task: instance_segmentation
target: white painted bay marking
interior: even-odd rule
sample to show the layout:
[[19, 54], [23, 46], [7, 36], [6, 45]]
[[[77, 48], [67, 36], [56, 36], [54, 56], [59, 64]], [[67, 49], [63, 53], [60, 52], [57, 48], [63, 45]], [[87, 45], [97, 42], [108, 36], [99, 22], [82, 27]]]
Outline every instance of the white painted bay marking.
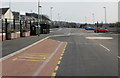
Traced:
[[120, 60], [120, 56], [116, 56], [119, 58]]
[[103, 45], [102, 44], [98, 44], [107, 50], [108, 51], [110, 51], [110, 49], [109, 49]]
[[86, 37], [86, 39], [114, 39], [111, 37]]

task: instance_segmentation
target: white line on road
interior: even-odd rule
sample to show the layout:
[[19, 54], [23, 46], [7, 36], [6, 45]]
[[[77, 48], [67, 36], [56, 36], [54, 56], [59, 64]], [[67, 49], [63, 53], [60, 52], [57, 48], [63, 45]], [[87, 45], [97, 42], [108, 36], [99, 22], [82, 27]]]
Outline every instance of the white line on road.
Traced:
[[110, 49], [109, 49], [103, 45], [102, 44], [98, 44], [107, 50], [108, 51], [110, 51]]
[[63, 42], [61, 42], [54, 51], [48, 59], [41, 65], [40, 66], [37, 70], [33, 75], [33, 78], [36, 76], [38, 76], [39, 72], [40, 74], [42, 70], [47, 64], [51, 59], [57, 52], [61, 46], [62, 46]]
[[119, 58], [120, 60], [120, 56], [116, 56]]

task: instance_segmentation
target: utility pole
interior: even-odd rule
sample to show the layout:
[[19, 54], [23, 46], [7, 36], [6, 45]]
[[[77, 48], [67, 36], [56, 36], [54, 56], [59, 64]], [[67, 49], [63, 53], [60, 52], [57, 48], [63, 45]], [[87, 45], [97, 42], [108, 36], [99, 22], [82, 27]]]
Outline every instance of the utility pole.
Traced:
[[52, 11], [53, 7], [50, 7], [50, 11], [51, 21], [51, 28], [53, 24], [52, 23]]
[[92, 14], [93, 16], [93, 25], [94, 23], [94, 13]]
[[40, 21], [39, 20], [40, 17], [39, 16], [39, 7], [40, 3], [39, 2], [41, 1], [38, 0], [38, 26]]
[[85, 23], [87, 23], [87, 17], [85, 15]]
[[102, 7], [105, 9], [105, 23], [107, 23], [106, 18], [106, 7]]

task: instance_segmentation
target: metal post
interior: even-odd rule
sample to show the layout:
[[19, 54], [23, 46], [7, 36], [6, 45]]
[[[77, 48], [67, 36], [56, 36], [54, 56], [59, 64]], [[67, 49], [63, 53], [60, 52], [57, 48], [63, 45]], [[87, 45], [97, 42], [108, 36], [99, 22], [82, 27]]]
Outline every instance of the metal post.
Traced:
[[98, 29], [98, 24], [99, 24], [97, 20], [97, 27]]
[[93, 16], [93, 25], [94, 23], [94, 13], [92, 14]]
[[22, 32], [22, 24], [20, 19], [20, 37], [23, 37]]
[[50, 11], [51, 19], [51, 28], [53, 24], [52, 23], [52, 11], [53, 7], [50, 7]]
[[39, 24], [39, 0], [38, 1], [38, 26]]
[[3, 37], [3, 19], [1, 20], [2, 26], [2, 42], [4, 40]]
[[85, 15], [85, 21], [87, 25], [87, 17]]
[[8, 26], [7, 19], [5, 19], [5, 31], [6, 35], [5, 36], [7, 41], [8, 39], [8, 34], [7, 29], [8, 31]]
[[102, 7], [105, 9], [105, 24], [107, 22], [106, 19], [106, 7]]
[[15, 19], [13, 19], [13, 23], [14, 31], [16, 29], [15, 26]]
[[30, 22], [30, 35], [32, 35], [32, 30], [31, 19]]

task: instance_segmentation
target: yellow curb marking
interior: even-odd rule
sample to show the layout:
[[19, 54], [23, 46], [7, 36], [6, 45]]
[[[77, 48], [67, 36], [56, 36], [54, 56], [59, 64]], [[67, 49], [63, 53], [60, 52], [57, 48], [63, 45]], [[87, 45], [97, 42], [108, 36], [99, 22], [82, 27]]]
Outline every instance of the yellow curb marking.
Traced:
[[54, 78], [56, 75], [55, 71], [52, 75], [53, 77], [51, 78]]
[[56, 65], [55, 71], [57, 71], [59, 67], [57, 66]]
[[63, 56], [63, 54], [60, 55]]
[[58, 58], [61, 60], [62, 60], [62, 57]]
[[[62, 62], [60, 61], [58, 61], [57, 66], [55, 68], [55, 72], [52, 73], [52, 77], [50, 78], [55, 78], [56, 74], [57, 69], [58, 71], [59, 66], [58, 65]], [[62, 60], [63, 57], [62, 56], [64, 55], [66, 47], [67, 47], [67, 41], [63, 50], [60, 58], [58, 59]]]
[[57, 64], [60, 64], [62, 62], [60, 61], [59, 60]]

